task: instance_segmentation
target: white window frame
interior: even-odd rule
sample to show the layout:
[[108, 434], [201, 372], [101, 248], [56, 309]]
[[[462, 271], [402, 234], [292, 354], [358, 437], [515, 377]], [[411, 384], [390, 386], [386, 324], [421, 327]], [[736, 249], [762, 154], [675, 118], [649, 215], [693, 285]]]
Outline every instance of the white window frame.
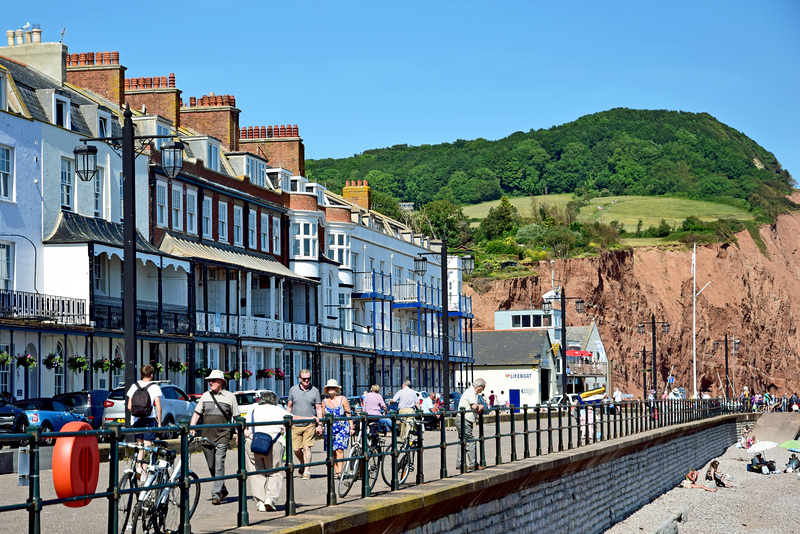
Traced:
[[167, 227], [167, 186], [166, 182], [160, 181], [156, 181], [156, 192], [155, 196], [156, 212], [156, 225], [162, 227]]
[[93, 213], [95, 218], [104, 218], [104, 196], [103, 191], [105, 183], [104, 176], [104, 169], [101, 167], [97, 167], [97, 172], [93, 180], [93, 201], [94, 209]]
[[330, 232], [329, 235], [329, 247], [328, 247], [331, 258], [340, 263], [344, 267], [349, 267], [350, 257], [350, 237], [348, 234], [341, 232]]
[[62, 158], [61, 165], [61, 209], [65, 211], [73, 211], [75, 203], [74, 192], [74, 185], [73, 160], [66, 158]]
[[292, 258], [311, 259], [318, 259], [318, 224], [314, 221], [297, 221], [292, 223]]
[[100, 110], [98, 110], [97, 121], [97, 131], [98, 137], [106, 137], [111, 136], [111, 116], [110, 114]]
[[[53, 124], [60, 126], [66, 129], [71, 129], [70, 104], [70, 100], [60, 95], [54, 95], [53, 108]], [[64, 107], [62, 109], [63, 113], [62, 120], [63, 124], [59, 124], [58, 110], [60, 105]]]
[[171, 193], [171, 204], [172, 226], [174, 230], [183, 231], [183, 187], [179, 185], [173, 185]]
[[220, 163], [220, 147], [213, 143], [208, 143], [207, 155], [208, 159], [207, 166], [210, 170], [219, 171]]
[[280, 217], [272, 216], [272, 250], [273, 254], [281, 255], [281, 221]]
[[233, 210], [233, 244], [237, 246], [243, 246], [243, 206], [234, 205]]
[[261, 242], [261, 248], [262, 252], [269, 252], [270, 248], [269, 231], [269, 214], [262, 213], [260, 218], [261, 226], [260, 230]]
[[0, 73], [0, 110], [7, 111], [7, 104], [6, 106], [7, 98], [6, 94], [7, 88], [6, 90], [7, 85], [6, 78], [4, 73]]
[[[171, 129], [167, 126], [157, 123], [156, 126], [156, 135], [158, 136], [171, 135]], [[161, 150], [162, 145], [171, 140], [164, 138], [154, 138], [155, 146], [158, 150]]]
[[101, 256], [95, 256], [94, 261], [94, 269], [93, 278], [94, 290], [100, 292], [104, 295], [107, 295], [106, 286], [107, 282], [106, 273], [106, 260]]
[[[7, 200], [13, 200], [14, 196], [14, 187], [15, 183], [14, 176], [14, 149], [11, 147], [0, 145], [0, 199]], [[1, 76], [0, 80], [4, 80]], [[3, 87], [0, 87], [1, 92]]]
[[252, 249], [258, 249], [257, 234], [257, 214], [256, 210], [250, 209], [248, 219], [248, 247]]
[[197, 192], [187, 188], [186, 195], [186, 229], [187, 233], [195, 235], [197, 234]]
[[0, 289], [9, 290], [14, 290], [14, 242], [0, 242]]
[[212, 238], [213, 236], [213, 224], [212, 201], [211, 197], [204, 196], [202, 202], [203, 210], [202, 223], [202, 227], [203, 237]]
[[218, 241], [225, 242], [227, 243], [229, 241], [228, 232], [228, 221], [227, 202], [218, 201]]
[[339, 318], [339, 328], [346, 330], [352, 330], [352, 313], [351, 294], [345, 291], [343, 291], [338, 294], [339, 306], [338, 312]]

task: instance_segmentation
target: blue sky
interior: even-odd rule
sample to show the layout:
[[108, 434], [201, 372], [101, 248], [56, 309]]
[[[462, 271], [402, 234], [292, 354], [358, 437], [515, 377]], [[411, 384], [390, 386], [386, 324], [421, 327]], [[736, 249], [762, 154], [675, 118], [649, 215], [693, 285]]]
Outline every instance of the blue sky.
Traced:
[[147, 12], [148, 20], [106, 2], [84, 1], [4, 0], [0, 15], [5, 30], [20, 28], [27, 22], [41, 24], [44, 41], [59, 41], [61, 29], [70, 52], [118, 50], [128, 77], [165, 76], [174, 71], [184, 99], [210, 93], [235, 95], [242, 125], [297, 124], [309, 158], [346, 157], [367, 149], [402, 144], [433, 144], [480, 137], [493, 140], [516, 132], [559, 125], [584, 115], [619, 107], [707, 112], [771, 150], [800, 183], [800, 1], [549, 2], [499, 1], [309, 2], [207, 1], [123, 4]]

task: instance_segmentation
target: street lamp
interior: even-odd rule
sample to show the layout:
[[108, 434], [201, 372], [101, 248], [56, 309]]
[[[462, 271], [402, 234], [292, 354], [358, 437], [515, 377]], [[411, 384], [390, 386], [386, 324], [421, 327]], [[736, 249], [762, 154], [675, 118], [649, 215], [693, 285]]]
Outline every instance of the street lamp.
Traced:
[[[136, 237], [135, 184], [135, 158], [138, 154], [134, 146], [134, 140], [146, 140], [148, 145], [152, 139], [174, 139], [171, 135], [152, 135], [138, 136], [134, 135], [132, 116], [129, 106], [126, 106], [121, 137], [80, 138], [84, 144], [75, 148], [76, 172], [82, 181], [90, 181], [97, 173], [97, 148], [92, 145], [85, 145], [89, 141], [113, 142], [117, 146], [121, 140], [123, 185], [122, 195], [123, 201], [123, 319], [125, 350], [125, 384], [128, 389], [136, 380], [135, 368], [137, 335], [136, 324]], [[179, 141], [162, 145], [162, 156], [163, 168], [172, 179], [181, 171], [183, 160], [183, 144]], [[126, 409], [126, 425], [130, 426], [130, 414]]]
[[[724, 341], [725, 347], [725, 372], [726, 376], [725, 387], [725, 397], [728, 398], [729, 396], [729, 392], [728, 388], [729, 384], [728, 352], [728, 335], [726, 332]], [[734, 364], [734, 394], [736, 394], [735, 381], [735, 356], [736, 350], [739, 346], [740, 340], [735, 338], [731, 340], [732, 344]], [[719, 346], [719, 341], [714, 341], [712, 345], [715, 352]]]
[[[567, 359], [566, 348], [567, 344], [566, 335], [566, 300], [565, 291], [563, 287], [559, 289], [561, 305], [561, 340], [562, 370], [561, 379], [562, 385], [562, 404], [569, 404], [569, 400], [567, 394]], [[569, 298], [569, 300], [575, 300], [575, 308], [578, 313], [583, 313], [584, 309], [584, 301], [579, 298]], [[543, 299], [542, 308], [545, 313], [549, 313], [552, 309], [552, 305], [549, 299]]]
[[644, 345], [642, 351], [636, 351], [633, 356], [637, 357], [642, 356], [642, 362], [643, 384], [643, 401], [647, 399], [648, 396], [647, 391], [646, 372], [649, 370], [646, 367], [647, 353], [646, 348]]
[[[443, 386], [444, 406], [449, 408], [450, 394], [449, 374], [450, 370], [449, 329], [449, 304], [448, 300], [449, 296], [447, 292], [448, 285], [447, 264], [447, 241], [443, 238], [440, 253], [421, 253], [414, 259], [414, 272], [419, 276], [425, 275], [427, 267], [427, 260], [426, 255], [439, 255], [441, 263], [442, 307], [441, 317], [442, 353], [444, 382]], [[462, 268], [465, 273], [469, 275], [474, 271], [474, 257], [471, 255], [466, 255], [462, 257]]]
[[[663, 334], [668, 334], [670, 330], [670, 326], [668, 322], [660, 321], [662, 322], [656, 322], [654, 313], [652, 316], [651, 322], [652, 342], [652, 389], [658, 392], [657, 383], [656, 341], [656, 324], [660, 324], [662, 327]], [[646, 328], [645, 324], [639, 324], [637, 330], [639, 334], [643, 334], [646, 332]]]

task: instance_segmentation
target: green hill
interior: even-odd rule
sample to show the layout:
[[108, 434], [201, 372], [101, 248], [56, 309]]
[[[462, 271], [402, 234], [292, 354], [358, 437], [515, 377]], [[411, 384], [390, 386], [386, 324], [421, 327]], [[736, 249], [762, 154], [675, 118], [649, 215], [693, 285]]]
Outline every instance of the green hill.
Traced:
[[374, 190], [420, 206], [441, 198], [464, 206], [498, 199], [504, 194], [513, 197], [546, 194], [576, 193], [580, 197], [610, 196], [670, 196], [726, 204], [743, 211], [756, 211], [770, 218], [797, 207], [785, 198], [794, 182], [771, 153], [743, 134], [727, 126], [708, 114], [660, 110], [637, 110], [618, 108], [582, 117], [573, 122], [545, 129], [517, 132], [497, 141], [481, 139], [415, 147], [404, 145], [372, 150], [344, 159], [307, 160], [306, 167], [308, 177], [324, 184], [334, 191], [340, 191], [346, 180], [367, 180]]

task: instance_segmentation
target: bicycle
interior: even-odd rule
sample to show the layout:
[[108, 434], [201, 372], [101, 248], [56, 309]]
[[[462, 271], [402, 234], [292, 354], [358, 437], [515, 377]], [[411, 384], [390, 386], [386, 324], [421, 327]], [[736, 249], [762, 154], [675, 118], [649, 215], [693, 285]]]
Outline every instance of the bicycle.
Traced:
[[[404, 441], [398, 443], [397, 472], [398, 482], [398, 486], [406, 482], [410, 474], [414, 469], [414, 462], [419, 446], [419, 436], [423, 429], [424, 421], [416, 418], [409, 423], [417, 428], [411, 428]], [[391, 488], [392, 484], [391, 462], [384, 462], [382, 470], [382, 476], [385, 483]]]
[[[161, 440], [154, 440], [154, 447], [146, 447], [141, 445], [123, 443], [119, 445], [135, 450], [130, 468], [126, 469], [120, 481], [120, 490], [137, 487], [137, 479], [134, 467], [140, 450], [150, 454], [150, 459], [147, 463], [145, 471], [147, 477], [140, 491], [133, 491], [119, 499], [119, 534], [130, 532], [135, 534], [140, 524], [143, 532], [167, 533], [176, 532], [180, 527], [181, 497], [181, 488], [177, 485], [181, 475], [182, 460], [175, 451], [162, 448], [168, 444]], [[188, 475], [189, 481], [188, 491], [189, 509], [189, 518], [193, 515], [199, 501], [199, 491], [198, 476], [189, 469]], [[167, 484], [175, 484], [168, 487], [149, 490], [143, 488]], [[189, 436], [190, 444], [195, 439], [200, 442], [208, 439]]]
[[[361, 475], [361, 465], [364, 455], [359, 431], [353, 436], [353, 444], [348, 454], [348, 458], [344, 463], [338, 487], [338, 493], [341, 498], [345, 497]], [[371, 492], [374, 487], [384, 459], [383, 453], [386, 447], [385, 442], [379, 433], [381, 429], [386, 430], [385, 426], [380, 423], [370, 423], [369, 428], [368, 444], [369, 450], [369, 460], [368, 464], [369, 488]]]

